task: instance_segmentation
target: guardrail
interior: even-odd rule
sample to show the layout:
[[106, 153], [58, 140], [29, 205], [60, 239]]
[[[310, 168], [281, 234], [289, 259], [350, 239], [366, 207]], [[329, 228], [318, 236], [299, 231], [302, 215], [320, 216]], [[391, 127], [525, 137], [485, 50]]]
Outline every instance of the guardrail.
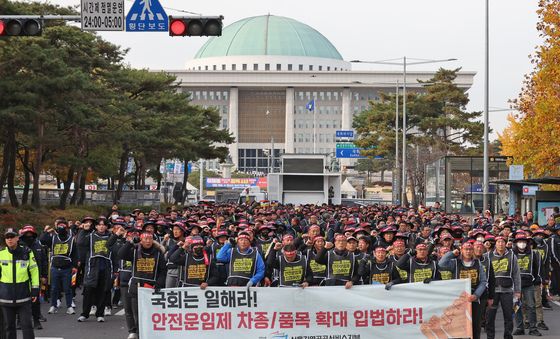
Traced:
[[[160, 191], [138, 190], [123, 190], [118, 204], [127, 205], [140, 206], [159, 207], [161, 202], [160, 199]], [[115, 192], [114, 190], [86, 190], [84, 204], [89, 205], [111, 206], [112, 205]], [[41, 204], [48, 205], [54, 205], [59, 203], [63, 190], [61, 189], [40, 189], [40, 198]], [[0, 203], [8, 203], [9, 201], [7, 190], [3, 190], [3, 195], [0, 200]], [[20, 201], [23, 193], [23, 189], [16, 189], [16, 195]], [[73, 192], [71, 190], [66, 202], [70, 201]], [[31, 190], [29, 193], [29, 199], [31, 199]]]

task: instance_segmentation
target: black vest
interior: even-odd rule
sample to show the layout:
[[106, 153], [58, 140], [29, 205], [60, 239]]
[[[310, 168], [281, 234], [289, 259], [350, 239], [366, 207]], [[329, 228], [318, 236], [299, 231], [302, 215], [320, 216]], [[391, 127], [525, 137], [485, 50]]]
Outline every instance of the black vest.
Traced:
[[436, 271], [436, 264], [434, 260], [429, 260], [425, 263], [420, 263], [413, 257], [411, 257], [410, 262], [409, 278], [409, 282], [423, 282], [426, 278], [434, 279]]
[[380, 264], [373, 259], [369, 261], [370, 269], [370, 278], [372, 284], [376, 283], [385, 284], [391, 281], [391, 276], [393, 269], [395, 263], [387, 259], [384, 263]]
[[523, 287], [527, 287], [532, 285], [535, 279], [534, 275], [538, 273], [533, 271], [533, 255], [532, 251], [528, 250], [524, 253], [516, 252], [518, 266], [519, 268], [522, 286]]
[[326, 277], [326, 265], [322, 265], [317, 263], [315, 259], [316, 255], [316, 253], [314, 253], [313, 249], [309, 249], [307, 252], [307, 260], [309, 261], [309, 265], [313, 275], [314, 280], [315, 279], [319, 279], [321, 283]]
[[512, 270], [513, 260], [515, 259], [512, 251], [508, 251], [504, 256], [500, 257], [495, 256], [493, 251], [488, 254], [489, 259], [492, 264], [496, 280], [496, 285], [506, 288], [509, 288], [513, 286]]
[[462, 260], [456, 259], [456, 266], [455, 279], [469, 279], [471, 282], [471, 295], [475, 291], [480, 281], [479, 270], [482, 265], [478, 259], [473, 259], [473, 264], [469, 267], [465, 266]]
[[111, 253], [107, 247], [106, 244], [110, 234], [104, 235], [100, 235], [96, 232], [92, 232], [90, 236], [90, 259], [93, 258], [98, 257], [110, 260], [111, 256]]
[[327, 271], [327, 281], [328, 285], [335, 284], [344, 284], [352, 279], [353, 274], [354, 270], [354, 254], [346, 252], [344, 255], [339, 255], [333, 250], [328, 250], [327, 256], [328, 260]]
[[157, 278], [158, 266], [161, 253], [156, 250], [151, 253], [146, 253], [138, 248], [134, 250], [134, 260], [132, 270], [131, 285], [138, 283], [142, 284], [145, 283], [152, 285], [156, 282]]
[[191, 253], [186, 253], [185, 258], [185, 263], [184, 268], [181, 275], [179, 279], [183, 286], [200, 286], [200, 284], [208, 280], [209, 273], [209, 265], [205, 264], [204, 256], [198, 259], [194, 257]]
[[305, 259], [301, 254], [297, 254], [296, 260], [289, 262], [286, 260], [284, 255], [281, 255], [279, 259], [279, 286], [281, 287], [298, 285], [303, 282], [306, 275], [306, 267], [307, 267]]
[[70, 236], [64, 241], [61, 240], [58, 235], [54, 235], [52, 239], [51, 254], [52, 258], [60, 258], [64, 260], [71, 261], [71, 257], [70, 256], [72, 251], [73, 245], [73, 238]]
[[248, 254], [244, 254], [240, 253], [237, 247], [236, 247], [231, 250], [231, 254], [229, 264], [229, 275], [226, 282], [227, 286], [245, 286], [251, 278], [255, 275], [256, 269], [256, 263], [258, 251], [253, 248], [250, 248], [250, 252]]

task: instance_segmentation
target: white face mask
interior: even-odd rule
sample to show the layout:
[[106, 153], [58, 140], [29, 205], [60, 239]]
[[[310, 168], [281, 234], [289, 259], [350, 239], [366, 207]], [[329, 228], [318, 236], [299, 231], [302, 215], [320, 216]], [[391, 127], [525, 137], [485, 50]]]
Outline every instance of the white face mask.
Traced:
[[484, 242], [485, 238], [483, 237], [477, 237], [476, 240], [480, 242]]
[[111, 218], [112, 219], [114, 220], [118, 218], [118, 215], [112, 215]]
[[525, 242], [518, 242], [517, 245], [518, 248], [522, 250], [526, 248], [527, 247], [527, 243]]

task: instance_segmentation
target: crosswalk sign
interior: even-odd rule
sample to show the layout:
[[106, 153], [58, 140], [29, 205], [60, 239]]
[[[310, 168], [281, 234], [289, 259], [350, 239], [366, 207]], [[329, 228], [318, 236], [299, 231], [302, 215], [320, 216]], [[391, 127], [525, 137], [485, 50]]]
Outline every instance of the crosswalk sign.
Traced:
[[158, 0], [135, 0], [126, 17], [126, 31], [135, 32], [168, 32], [168, 17], [164, 9]]

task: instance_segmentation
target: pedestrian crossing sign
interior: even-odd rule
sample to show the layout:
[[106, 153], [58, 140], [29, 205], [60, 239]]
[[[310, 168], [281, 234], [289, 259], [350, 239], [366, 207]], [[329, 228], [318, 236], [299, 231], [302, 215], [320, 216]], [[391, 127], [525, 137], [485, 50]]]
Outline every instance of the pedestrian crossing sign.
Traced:
[[168, 32], [168, 17], [164, 9], [158, 0], [135, 0], [126, 17], [126, 31], [135, 32]]

